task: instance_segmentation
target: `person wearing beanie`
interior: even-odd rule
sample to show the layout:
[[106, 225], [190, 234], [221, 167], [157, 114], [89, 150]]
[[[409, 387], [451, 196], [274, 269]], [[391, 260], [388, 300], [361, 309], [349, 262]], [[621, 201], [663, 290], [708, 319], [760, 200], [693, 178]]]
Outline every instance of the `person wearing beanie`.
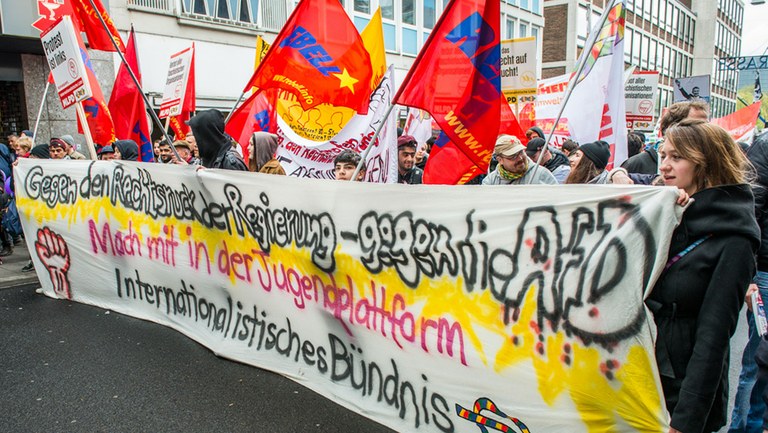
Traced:
[[49, 146], [48, 144], [42, 144], [34, 146], [31, 150], [29, 154], [29, 158], [36, 159], [50, 159]]
[[526, 137], [530, 140], [535, 138], [539, 138], [544, 139], [546, 138], [544, 133], [542, 129], [536, 126], [531, 126], [526, 132]]
[[609, 183], [609, 172], [605, 170], [611, 156], [609, 144], [599, 140], [594, 142], [583, 144], [570, 156], [571, 172], [565, 183], [576, 184], [581, 184], [585, 183], [594, 184], [602, 184]]
[[417, 141], [413, 136], [407, 135], [400, 135], [397, 140], [398, 146], [398, 183], [411, 184], [422, 184], [423, 171], [419, 168], [415, 166], [415, 156], [417, 148]]
[[51, 138], [49, 145], [49, 154], [51, 159], [70, 159], [67, 153], [67, 143], [59, 138]]
[[545, 139], [536, 137], [531, 139], [528, 143], [526, 149], [526, 153], [528, 157], [550, 171], [559, 183], [564, 183], [571, 171], [569, 160], [565, 154], [551, 146], [545, 146]]
[[65, 134], [60, 137], [67, 145], [67, 153], [70, 159], [75, 160], [84, 160], [88, 159], [81, 153], [77, 151], [77, 145], [72, 135]]
[[98, 159], [106, 161], [109, 160], [113, 160], [120, 159], [119, 156], [116, 152], [115, 148], [111, 145], [107, 145], [100, 148], [98, 152]]
[[191, 128], [197, 144], [203, 168], [216, 168], [232, 170], [248, 171], [248, 168], [242, 158], [233, 149], [231, 140], [224, 130], [225, 123], [223, 114], [219, 111], [214, 109], [209, 109], [198, 113], [187, 122]]
[[497, 138], [494, 150], [494, 155], [498, 162], [496, 168], [492, 171], [483, 179], [482, 184], [487, 185], [532, 184], [557, 184], [557, 181], [550, 171], [541, 167], [536, 170], [537, 164], [529, 159], [526, 153], [526, 148], [517, 137], [510, 135], [502, 135]]

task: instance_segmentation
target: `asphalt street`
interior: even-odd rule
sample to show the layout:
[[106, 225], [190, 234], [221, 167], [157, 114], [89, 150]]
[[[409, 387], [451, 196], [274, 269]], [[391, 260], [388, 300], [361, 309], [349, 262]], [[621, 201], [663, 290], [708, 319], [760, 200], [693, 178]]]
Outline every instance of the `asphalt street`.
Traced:
[[178, 332], [165, 327], [86, 305], [48, 298], [35, 292], [34, 285], [0, 290], [0, 432], [284, 432], [392, 432], [385, 427], [344, 408], [296, 383], [277, 374], [216, 357], [212, 352]]

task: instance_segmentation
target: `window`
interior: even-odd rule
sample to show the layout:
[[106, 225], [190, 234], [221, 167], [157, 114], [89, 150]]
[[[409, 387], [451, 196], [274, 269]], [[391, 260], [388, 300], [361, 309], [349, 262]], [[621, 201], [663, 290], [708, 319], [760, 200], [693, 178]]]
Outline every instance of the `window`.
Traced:
[[532, 26], [531, 29], [531, 36], [537, 39], [537, 45], [538, 43], [538, 28], [534, 26]]
[[369, 0], [354, 0], [354, 10], [357, 12], [365, 13], [366, 14], [370, 14], [370, 4]]
[[506, 21], [506, 30], [505, 37], [508, 39], [512, 39], [516, 36], [514, 36], [515, 27], [516, 25], [514, 20], [507, 18]]
[[380, 5], [382, 13], [382, 18], [387, 19], [394, 20], [394, 0], [381, 0]]
[[386, 51], [397, 51], [396, 34], [396, 25], [388, 23], [383, 23], [383, 27], [385, 47]]
[[204, 0], [194, 0], [193, 6], [192, 8], [192, 12], [196, 14], [200, 14], [205, 15], [206, 13], [206, 9]]
[[542, 15], [541, 5], [540, 0], [532, 0], [532, 12], [539, 15]]
[[519, 4], [520, 8], [528, 10], [529, 8], [529, 0], [519, 0]]
[[402, 49], [403, 53], [408, 54], [416, 55], [418, 52], [418, 46], [417, 37], [418, 33], [415, 29], [403, 28], [402, 31]]
[[519, 25], [519, 37], [526, 37], [527, 35], [527, 25], [521, 22]]
[[423, 0], [423, 27], [426, 28], [431, 29], [435, 26], [436, 12], [436, 0]]
[[414, 4], [414, 0], [401, 0], [402, 8], [402, 22], [408, 24], [414, 25], [415, 23]]

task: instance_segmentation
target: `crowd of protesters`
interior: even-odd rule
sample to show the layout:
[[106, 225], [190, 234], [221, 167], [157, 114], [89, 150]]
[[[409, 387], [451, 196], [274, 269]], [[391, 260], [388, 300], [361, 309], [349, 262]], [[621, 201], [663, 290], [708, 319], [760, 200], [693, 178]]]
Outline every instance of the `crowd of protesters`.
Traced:
[[[768, 341], [761, 340], [749, 299], [755, 291], [768, 298], [768, 189], [768, 133], [758, 136], [750, 146], [739, 146], [723, 129], [708, 123], [708, 107], [700, 101], [673, 104], [660, 121], [660, 142], [648, 143], [644, 133], [630, 132], [628, 138], [629, 158], [619, 167], [608, 170], [611, 152], [607, 142], [577, 143], [569, 139], [558, 148], [548, 144], [544, 132], [535, 126], [526, 131], [527, 145], [512, 135], [500, 135], [495, 143], [492, 160], [488, 171], [467, 183], [487, 185], [562, 184], [635, 184], [675, 186], [678, 190], [677, 204], [686, 207], [680, 224], [674, 230], [665, 267], [646, 301], [657, 326], [656, 359], [671, 420], [670, 433], [714, 432], [727, 423], [729, 348], [743, 304], [748, 303], [749, 340], [744, 355], [730, 432], [762, 432], [768, 425], [768, 415], [764, 423], [766, 381], [758, 367], [768, 368]], [[278, 147], [277, 135], [261, 132], [253, 133], [247, 148], [248, 160], [244, 160], [239, 147], [224, 131], [224, 116], [217, 110], [201, 111], [188, 122], [192, 133], [172, 143], [160, 139], [154, 143], [155, 162], [286, 175], [275, 155]], [[8, 146], [0, 144], [0, 175], [4, 185], [0, 200], [3, 217], [0, 229], [0, 258], [13, 253], [14, 246], [22, 242], [22, 233], [13, 199], [12, 166], [20, 158], [86, 160], [72, 136], [65, 135], [36, 146], [31, 131], [23, 131], [20, 136], [8, 136]], [[420, 184], [435, 138], [422, 143], [398, 130], [398, 183]], [[356, 151], [342, 150], [335, 159], [333, 172], [338, 180], [365, 179], [365, 165]], [[139, 160], [139, 146], [131, 140], [119, 140], [97, 147], [99, 160]], [[23, 272], [35, 270], [31, 260]]]

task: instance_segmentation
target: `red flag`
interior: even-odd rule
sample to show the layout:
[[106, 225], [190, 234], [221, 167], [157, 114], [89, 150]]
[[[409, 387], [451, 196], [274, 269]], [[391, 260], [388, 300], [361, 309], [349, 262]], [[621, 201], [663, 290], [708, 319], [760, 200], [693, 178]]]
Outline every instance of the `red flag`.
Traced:
[[275, 102], [276, 90], [272, 89], [267, 91], [258, 91], [252, 95], [239, 107], [234, 111], [229, 121], [225, 127], [225, 131], [231, 136], [240, 144], [243, 154], [244, 161], [248, 161], [249, 155], [248, 146], [250, 138], [254, 132], [261, 131], [276, 133], [277, 129], [274, 106]]
[[[116, 140], [114, 126], [111, 114], [93, 69], [93, 66], [84, 45], [80, 45], [80, 49], [92, 91], [92, 96], [82, 102], [86, 116], [86, 120], [93, 139], [94, 143], [101, 146], [109, 144]], [[78, 118], [78, 131], [83, 134], [83, 126]]]
[[[80, 22], [80, 27], [87, 35], [89, 44], [92, 49], [107, 51], [116, 51], [111, 40], [112, 38], [117, 44], [118, 48], [121, 52], [125, 52], [125, 47], [121, 38], [110, 16], [109, 16], [100, 0], [92, 0], [96, 7], [94, 10], [90, 0], [70, 0]], [[109, 30], [107, 33], [99, 18], [100, 14], [107, 25]]]
[[749, 142], [752, 140], [760, 111], [762, 103], [759, 101], [752, 104], [723, 117], [712, 119], [711, 123], [718, 125], [727, 131], [734, 141], [738, 142], [740, 141]]
[[261, 89], [279, 88], [296, 95], [305, 110], [324, 103], [351, 108], [361, 113], [367, 113], [371, 90], [372, 70], [370, 57], [357, 30], [338, 0], [301, 0], [289, 19], [283, 27], [266, 56], [245, 87], [244, 92], [255, 86]]
[[[69, 15], [73, 17], [73, 22], [78, 29], [85, 32], [91, 49], [106, 51], [116, 51], [111, 39], [115, 41], [120, 51], [125, 53], [125, 46], [112, 20], [100, 0], [92, 0], [96, 7], [92, 6], [90, 0], [38, 0], [38, 11], [40, 18], [31, 25], [41, 31], [49, 27], [60, 17], [64, 15]], [[110, 31], [106, 31], [100, 20], [100, 14]]]
[[[464, 176], [487, 169], [496, 139], [500, 129], [502, 111], [499, 68], [500, 60], [499, 30], [500, 24], [500, 2], [491, 0], [451, 0], [418, 56], [400, 88], [394, 103], [428, 110], [457, 151], [449, 153], [459, 159], [455, 165], [462, 166], [468, 165], [458, 155], [462, 155], [472, 163], [471, 173], [457, 173], [456, 167], [450, 165], [448, 160], [443, 161], [448, 165], [438, 167], [436, 162], [428, 161], [427, 172], [437, 170], [444, 171], [437, 176], [430, 176], [425, 172], [424, 183], [433, 183], [439, 178], [441, 183], [457, 183]], [[451, 181], [446, 177], [450, 172], [458, 175]]]
[[192, 54], [185, 96], [181, 109], [181, 114], [170, 117], [169, 124], [174, 134], [174, 140], [184, 140], [186, 136], [192, 129], [186, 123], [191, 117], [191, 113], [195, 111], [196, 107], [195, 72], [195, 49], [193, 41], [192, 46]]
[[[487, 165], [483, 167], [478, 166], [448, 138], [445, 134], [441, 134], [435, 144], [426, 165], [422, 182], [430, 184], [463, 184], [475, 177], [487, 171]], [[525, 132], [512, 112], [505, 98], [502, 96], [500, 105], [501, 109], [499, 133], [509, 134], [520, 138], [522, 142], [526, 142]]]
[[[147, 119], [147, 113], [144, 101], [140, 91], [135, 84], [125, 64], [121, 64], [108, 105], [113, 120], [116, 136], [122, 139], [130, 139], [135, 141], [139, 147], [141, 161], [153, 161], [153, 148], [150, 137]], [[125, 54], [126, 62], [141, 84], [141, 77], [136, 49], [135, 35], [133, 29], [131, 29]]]

